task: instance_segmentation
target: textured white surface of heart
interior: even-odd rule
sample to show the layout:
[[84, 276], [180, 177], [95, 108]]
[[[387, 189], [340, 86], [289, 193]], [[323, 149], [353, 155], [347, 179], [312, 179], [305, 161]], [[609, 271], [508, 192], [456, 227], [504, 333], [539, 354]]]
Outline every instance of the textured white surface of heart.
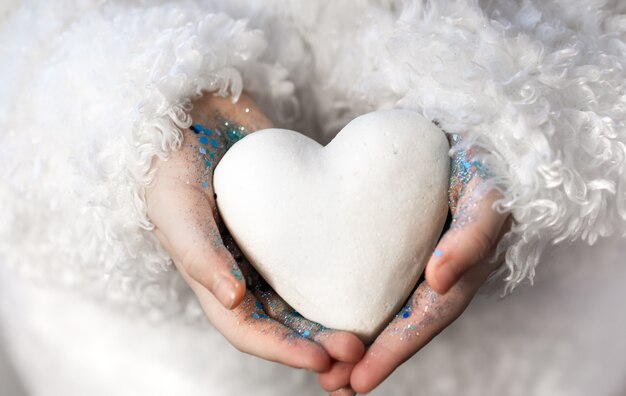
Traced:
[[219, 211], [233, 237], [248, 259], [279, 295], [304, 316], [327, 327], [354, 332], [366, 341], [371, 341], [398, 311], [416, 284], [441, 232], [448, 210], [447, 192], [449, 171], [448, 142], [443, 131], [419, 114], [405, 110], [387, 110], [366, 114], [353, 120], [325, 147], [297, 132], [279, 129], [266, 129], [251, 134], [235, 144], [225, 155], [215, 170], [214, 183]]

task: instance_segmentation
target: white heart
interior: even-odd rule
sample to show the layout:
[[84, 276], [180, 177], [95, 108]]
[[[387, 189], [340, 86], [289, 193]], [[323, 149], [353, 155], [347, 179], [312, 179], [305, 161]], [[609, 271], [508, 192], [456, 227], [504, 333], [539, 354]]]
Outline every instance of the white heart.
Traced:
[[419, 278], [440, 234], [447, 215], [447, 193], [449, 166], [447, 139], [442, 131], [419, 114], [405, 110], [388, 110], [370, 113], [354, 119], [325, 147], [297, 132], [280, 129], [260, 130], [237, 142], [225, 155], [215, 170], [214, 184], [219, 210], [231, 234], [247, 258], [281, 297], [304, 316], [327, 327], [354, 332], [367, 342], [380, 332], [406, 300]]

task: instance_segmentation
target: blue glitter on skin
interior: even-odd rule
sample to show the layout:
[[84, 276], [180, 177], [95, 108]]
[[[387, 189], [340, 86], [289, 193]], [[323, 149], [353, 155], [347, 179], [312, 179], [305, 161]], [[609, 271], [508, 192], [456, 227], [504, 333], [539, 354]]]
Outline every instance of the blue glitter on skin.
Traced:
[[309, 330], [305, 330], [302, 334], [303, 337], [308, 338], [310, 336], [310, 332]]
[[[210, 180], [213, 169], [213, 165], [217, 163], [224, 151], [228, 149], [239, 140], [245, 136], [245, 127], [228, 121], [218, 116], [218, 123], [225, 125], [224, 133], [217, 129], [211, 130], [199, 124], [194, 124], [191, 128], [196, 134], [200, 134], [197, 141], [202, 144], [198, 146], [198, 151], [203, 157], [198, 160], [204, 161], [204, 174], [201, 180]], [[209, 183], [205, 182], [200, 182], [205, 189], [210, 187]], [[213, 139], [211, 136], [215, 136]]]
[[412, 312], [412, 308], [410, 304], [406, 304], [395, 316], [395, 320], [402, 318], [406, 319], [406, 318], [410, 317]]
[[263, 319], [267, 319], [270, 317], [266, 314], [263, 313], [258, 316]]
[[451, 167], [450, 180], [448, 192], [449, 196], [449, 203], [453, 218], [450, 228], [459, 228], [474, 220], [472, 216], [473, 211], [472, 208], [476, 204], [472, 198], [471, 194], [475, 188], [472, 184], [477, 184], [492, 177], [488, 170], [480, 159], [474, 160], [474, 150], [470, 147], [456, 147], [463, 143], [460, 135], [454, 134], [449, 137], [454, 151], [451, 161]]
[[263, 310], [263, 306], [261, 302], [260, 301], [256, 301], [256, 303], [255, 304], [258, 309]]
[[259, 319], [260, 317], [260, 315], [256, 313], [253, 313], [252, 316], [254, 319]]
[[437, 257], [441, 257], [442, 255], [442, 251], [440, 249], [436, 249], [434, 253], [435, 256]]

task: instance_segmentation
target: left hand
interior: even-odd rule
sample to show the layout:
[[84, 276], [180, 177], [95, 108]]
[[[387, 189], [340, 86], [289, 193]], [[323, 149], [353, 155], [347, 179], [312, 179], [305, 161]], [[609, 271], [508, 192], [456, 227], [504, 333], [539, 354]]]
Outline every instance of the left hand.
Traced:
[[508, 215], [497, 212], [493, 207], [494, 202], [502, 197], [496, 189], [489, 190], [480, 164], [472, 160], [471, 152], [461, 151], [453, 157], [449, 195], [450, 206], [453, 218], [452, 225], [439, 242], [425, 269], [426, 280], [420, 284], [403, 308], [370, 346], [361, 361], [354, 365], [347, 363], [335, 363], [329, 371], [319, 375], [319, 383], [334, 396], [354, 395], [354, 391], [361, 393], [370, 392], [386, 379], [394, 370], [411, 357], [462, 314], [478, 290], [501, 262], [490, 259], [501, 237], [510, 228]]

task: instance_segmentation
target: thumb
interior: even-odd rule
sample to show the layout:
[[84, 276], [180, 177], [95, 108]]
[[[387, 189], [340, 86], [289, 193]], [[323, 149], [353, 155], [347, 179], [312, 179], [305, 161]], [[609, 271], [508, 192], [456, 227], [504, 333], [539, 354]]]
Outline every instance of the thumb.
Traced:
[[156, 227], [155, 233], [162, 244], [174, 261], [178, 269], [186, 275], [210, 291], [224, 307], [231, 309], [237, 306], [242, 300], [245, 294], [245, 283], [239, 267], [228, 250], [224, 245], [213, 216], [213, 212], [207, 196], [199, 190], [191, 188], [175, 196], [171, 194], [152, 194], [149, 203], [151, 220]]
[[470, 269], [482, 263], [487, 257], [496, 243], [503, 225], [508, 215], [496, 211], [493, 207], [493, 203], [500, 198], [500, 193], [493, 189], [477, 202], [469, 205], [464, 205], [464, 212], [455, 216], [455, 224], [444, 236], [438, 244], [426, 267], [426, 278], [431, 288], [439, 294], [444, 294]]

